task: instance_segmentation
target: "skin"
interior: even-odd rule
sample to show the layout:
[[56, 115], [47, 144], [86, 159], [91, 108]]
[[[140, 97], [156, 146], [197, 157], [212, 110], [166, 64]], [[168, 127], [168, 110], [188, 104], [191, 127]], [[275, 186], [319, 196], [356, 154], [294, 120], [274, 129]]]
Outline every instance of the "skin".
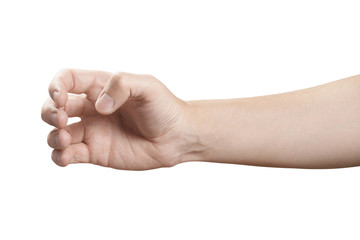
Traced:
[[[183, 162], [194, 161], [203, 161], [278, 167], [305, 168], [332, 168], [358, 166], [360, 162], [360, 76], [355, 76], [310, 88], [292, 92], [257, 97], [222, 100], [184, 101], [176, 97], [157, 79], [151, 75], [124, 73], [114, 73], [73, 69], [63, 69], [55, 76], [49, 87], [50, 98], [44, 103], [42, 110], [42, 120], [56, 128], [48, 134], [48, 145], [54, 149], [52, 156], [53, 161], [61, 167], [73, 163], [90, 163], [102, 166], [128, 170], [143, 170], [164, 167], [170, 167]], [[81, 117], [81, 122], [67, 125], [68, 117]]]

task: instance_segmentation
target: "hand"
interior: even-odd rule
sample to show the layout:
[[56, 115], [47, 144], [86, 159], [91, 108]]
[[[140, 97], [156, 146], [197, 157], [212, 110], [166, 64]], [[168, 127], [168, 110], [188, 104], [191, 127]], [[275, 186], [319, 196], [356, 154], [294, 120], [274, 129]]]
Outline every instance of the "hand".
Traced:
[[[184, 114], [187, 107], [187, 103], [177, 98], [158, 80], [150, 75], [141, 75], [121, 72], [114, 74], [99, 71], [71, 70], [66, 69], [59, 72], [49, 86], [49, 93], [51, 97], [44, 104], [42, 110], [42, 120], [56, 127], [48, 136], [48, 145], [53, 148], [52, 158], [55, 163], [61, 166], [65, 166], [71, 163], [89, 163], [118, 169], [141, 170], [172, 166], [184, 161], [189, 151], [189, 136], [185, 135], [188, 121]], [[81, 121], [67, 126], [68, 117], [80, 117]]]

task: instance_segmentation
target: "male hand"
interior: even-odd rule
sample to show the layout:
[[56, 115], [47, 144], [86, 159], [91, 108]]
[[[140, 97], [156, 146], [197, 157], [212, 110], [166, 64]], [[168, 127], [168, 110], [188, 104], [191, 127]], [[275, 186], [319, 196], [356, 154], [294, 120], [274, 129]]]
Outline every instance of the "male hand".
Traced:
[[[71, 163], [89, 163], [118, 169], [141, 170], [172, 166], [183, 161], [189, 151], [188, 137], [185, 133], [187, 128], [187, 120], [184, 113], [187, 107], [187, 103], [177, 98], [158, 80], [150, 75], [141, 75], [121, 72], [114, 74], [108, 72], [66, 69], [59, 72], [55, 77], [49, 87], [50, 98], [44, 103], [42, 110], [42, 119], [56, 128], [48, 134], [48, 145], [53, 148], [52, 158], [55, 163], [61, 166], [65, 166]], [[68, 117], [80, 117], [81, 121], [67, 126]]]

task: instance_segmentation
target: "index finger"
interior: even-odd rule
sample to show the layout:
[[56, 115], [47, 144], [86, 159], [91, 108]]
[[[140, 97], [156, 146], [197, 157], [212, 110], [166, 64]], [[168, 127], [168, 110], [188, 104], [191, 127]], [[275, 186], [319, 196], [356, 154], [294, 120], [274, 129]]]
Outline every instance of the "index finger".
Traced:
[[89, 99], [96, 99], [98, 95], [112, 74], [108, 72], [100, 71], [89, 70], [71, 69], [63, 69], [57, 73], [52, 81], [49, 86], [49, 92], [50, 96], [58, 107], [64, 107], [66, 103], [68, 98], [67, 93], [73, 93], [78, 94], [85, 93]]

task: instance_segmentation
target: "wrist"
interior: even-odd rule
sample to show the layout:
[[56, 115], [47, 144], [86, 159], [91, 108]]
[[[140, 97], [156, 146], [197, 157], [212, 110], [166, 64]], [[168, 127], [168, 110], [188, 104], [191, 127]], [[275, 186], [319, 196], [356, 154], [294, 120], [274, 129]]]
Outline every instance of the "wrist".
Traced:
[[201, 114], [201, 104], [198, 103], [201, 101], [188, 101], [184, 103], [181, 127], [181, 132], [180, 137], [184, 140], [182, 145], [180, 148], [180, 154], [179, 163], [193, 161], [203, 161], [207, 152], [209, 151], [209, 148], [205, 142], [201, 133], [201, 128], [205, 127], [204, 124], [199, 117]]
[[244, 137], [247, 129], [244, 123], [248, 121], [245, 117], [248, 113], [249, 106], [246, 106], [248, 100], [244, 99], [229, 99], [227, 100], [199, 100], [186, 102], [186, 106], [184, 114], [186, 120], [184, 125], [183, 136], [187, 143], [187, 150], [183, 155], [182, 162], [195, 161], [199, 161], [231, 163], [246, 163], [246, 158], [251, 158], [252, 148]]

